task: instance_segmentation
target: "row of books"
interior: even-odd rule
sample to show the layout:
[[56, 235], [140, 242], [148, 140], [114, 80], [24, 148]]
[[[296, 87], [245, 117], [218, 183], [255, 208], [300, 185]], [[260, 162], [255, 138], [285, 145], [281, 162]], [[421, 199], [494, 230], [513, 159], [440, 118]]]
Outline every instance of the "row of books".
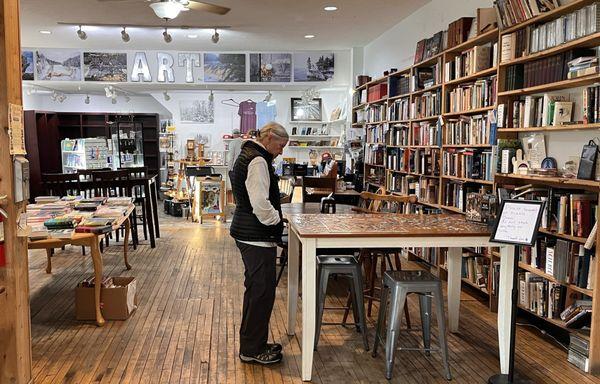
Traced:
[[397, 125], [399, 124], [390, 126], [386, 134], [386, 144], [390, 146], [409, 146], [409, 134], [410, 132], [408, 126], [404, 125]]
[[446, 124], [444, 144], [451, 145], [477, 145], [486, 144], [490, 145], [495, 144], [497, 131], [492, 110], [490, 113], [482, 115], [465, 116], [461, 116], [457, 119], [447, 119]]
[[545, 279], [530, 272], [519, 272], [519, 306], [541, 317], [552, 319], [559, 319], [561, 314], [565, 310], [566, 291], [565, 287]]
[[518, 128], [541, 127], [545, 126], [562, 125], [571, 122], [573, 113], [573, 102], [567, 100], [567, 96], [558, 94], [552, 94], [546, 93], [542, 96], [527, 96], [524, 98], [513, 101], [512, 108], [512, 116], [511, 127]]
[[467, 194], [472, 192], [489, 193], [489, 190], [485, 186], [477, 185], [460, 181], [455, 181], [451, 180], [444, 184], [444, 196], [442, 200], [443, 205], [456, 208], [464, 212], [466, 205], [466, 198]]
[[366, 89], [362, 89], [361, 91], [353, 93], [352, 106], [357, 106], [363, 104], [367, 102], [367, 93]]
[[366, 132], [366, 141], [369, 143], [385, 143], [385, 136], [388, 129], [386, 124], [380, 124], [378, 125], [371, 125], [367, 127]]
[[467, 280], [480, 288], [483, 292], [488, 292], [488, 280], [490, 265], [490, 258], [479, 256], [474, 256], [469, 252], [463, 252], [462, 259], [461, 277]]
[[412, 132], [411, 137], [411, 145], [418, 146], [440, 146], [442, 141], [442, 130], [440, 124], [437, 122], [431, 122], [427, 121], [425, 122], [413, 123], [411, 128]]
[[427, 89], [436, 85], [441, 84], [442, 78], [442, 66], [438, 63], [428, 67], [423, 67], [415, 68], [411, 77], [410, 88], [411, 92]]
[[440, 150], [431, 148], [389, 148], [386, 158], [386, 167], [392, 170], [424, 175], [435, 176], [439, 175], [439, 168]]
[[584, 88], [582, 92], [583, 94], [582, 102], [583, 114], [583, 120], [585, 124], [592, 123], [596, 123], [600, 122], [600, 86], [595, 85]]
[[409, 74], [403, 74], [396, 76], [391, 76], [388, 81], [389, 89], [389, 97], [393, 97], [401, 95], [407, 95], [410, 91], [410, 82], [411, 78]]
[[382, 121], [387, 119], [387, 108], [385, 104], [381, 104], [377, 105], [369, 105], [366, 110], [365, 121], [370, 122], [377, 122]]
[[[403, 195], [416, 195], [419, 202], [423, 202], [433, 204], [437, 204], [439, 188], [439, 179], [435, 178], [420, 176], [408, 175], [404, 175], [397, 173], [390, 173], [388, 176], [386, 186], [389, 191], [399, 193]], [[405, 212], [409, 214], [414, 212]]]
[[367, 87], [367, 102], [371, 102], [379, 100], [385, 98], [387, 95], [387, 82], [383, 83], [381, 83], [371, 86]]
[[441, 104], [442, 98], [441, 89], [437, 89], [436, 91], [430, 92], [426, 92], [418, 96], [414, 97], [411, 106], [411, 116], [416, 119], [429, 117], [436, 116], [441, 114]]
[[448, 176], [473, 179], [478, 180], [478, 179], [492, 181], [493, 179], [495, 166], [494, 157], [495, 153], [491, 147], [489, 150], [465, 148], [464, 149], [450, 148], [443, 153], [443, 162], [442, 169], [444, 175]]
[[577, 49], [562, 53], [531, 61], [524, 64], [517, 64], [509, 66], [506, 71], [505, 86], [505, 90], [512, 90], [530, 87], [561, 81], [566, 79], [569, 72], [567, 63], [579, 57], [586, 56], [592, 56], [596, 53], [590, 49], [581, 50]]
[[565, 322], [568, 327], [575, 328], [579, 328], [590, 325], [591, 316], [592, 312], [592, 300], [588, 299], [580, 299], [582, 300], [577, 300], [566, 308], [560, 315], [560, 319]]
[[518, 24], [541, 14], [552, 10], [568, 2], [567, 0], [548, 0], [544, 1], [534, 0], [494, 0], [494, 4], [498, 16], [498, 20], [502, 28], [507, 28], [516, 24]]
[[510, 34], [503, 35], [501, 42], [501, 61], [504, 62], [549, 49], [588, 35], [594, 34], [600, 30], [598, 14], [600, 10], [597, 3], [587, 6], [548, 22], [539, 25], [526, 27]]
[[472, 75], [479, 72], [496, 66], [497, 58], [497, 43], [488, 43], [483, 45], [478, 45], [461, 53], [445, 63], [444, 77], [446, 82]]
[[451, 113], [458, 112], [468, 111], [472, 109], [482, 108], [491, 106], [495, 104], [497, 92], [496, 79], [496, 75], [483, 79], [479, 79], [471, 83], [462, 84], [452, 90], [448, 93], [447, 104], [447, 111]]
[[418, 247], [408, 248], [408, 250], [415, 256], [431, 265], [436, 266], [441, 258], [441, 253], [445, 251], [440, 248]]
[[440, 31], [433, 35], [432, 37], [418, 41], [416, 47], [414, 62], [416, 64], [427, 59], [439, 54], [444, 50], [445, 41], [444, 40], [444, 32]]
[[365, 163], [375, 165], [384, 165], [384, 147], [381, 145], [374, 144], [376, 145], [365, 145], [364, 161]]
[[392, 121], [406, 120], [410, 119], [410, 101], [408, 97], [393, 101], [394, 102], [388, 106], [388, 112], [389, 120]]

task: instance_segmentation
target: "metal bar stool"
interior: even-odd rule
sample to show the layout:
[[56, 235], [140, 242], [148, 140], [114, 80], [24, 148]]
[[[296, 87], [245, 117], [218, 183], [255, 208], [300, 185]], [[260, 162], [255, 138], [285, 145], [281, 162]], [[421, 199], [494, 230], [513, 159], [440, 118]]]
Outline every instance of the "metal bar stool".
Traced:
[[[356, 260], [354, 256], [341, 255], [337, 256], [324, 255], [322, 256], [317, 256], [317, 275], [318, 282], [317, 291], [317, 313], [314, 348], [316, 350], [322, 325], [341, 325], [344, 323], [323, 323], [322, 318], [325, 307], [325, 300], [327, 287], [330, 274], [349, 277], [353, 302], [352, 308], [354, 317], [355, 325], [358, 331], [362, 333], [365, 350], [369, 351], [369, 346], [367, 338], [366, 318], [364, 308], [363, 286], [361, 268]], [[346, 309], [345, 306], [340, 308], [327, 308], [330, 309]]]
[[391, 379], [397, 342], [399, 337], [402, 314], [408, 293], [417, 293], [421, 296], [419, 298], [424, 348], [397, 348], [401, 350], [424, 350], [427, 355], [432, 351], [430, 344], [431, 311], [432, 307], [431, 298], [435, 299], [439, 337], [439, 341], [446, 379], [451, 381], [451, 375], [448, 360], [448, 354], [442, 290], [440, 280], [428, 271], [418, 270], [420, 271], [386, 271], [384, 275], [378, 321], [374, 342], [373, 357], [376, 357], [379, 342], [381, 341], [385, 318], [387, 313], [388, 288], [391, 292], [391, 303], [390, 316], [387, 325], [385, 342], [386, 362], [386, 379]]

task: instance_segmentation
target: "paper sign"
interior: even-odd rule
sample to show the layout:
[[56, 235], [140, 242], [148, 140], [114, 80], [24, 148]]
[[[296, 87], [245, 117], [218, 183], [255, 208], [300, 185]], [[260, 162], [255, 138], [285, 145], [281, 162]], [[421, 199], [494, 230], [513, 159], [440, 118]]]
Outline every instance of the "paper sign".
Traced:
[[489, 241], [502, 243], [526, 245], [532, 245], [534, 244], [543, 211], [543, 201], [513, 200], [504, 200], [501, 209], [497, 222], [491, 237]]
[[9, 153], [12, 155], [26, 155], [25, 142], [24, 131], [24, 127], [23, 106], [14, 104], [9, 104], [9, 134], [10, 144]]

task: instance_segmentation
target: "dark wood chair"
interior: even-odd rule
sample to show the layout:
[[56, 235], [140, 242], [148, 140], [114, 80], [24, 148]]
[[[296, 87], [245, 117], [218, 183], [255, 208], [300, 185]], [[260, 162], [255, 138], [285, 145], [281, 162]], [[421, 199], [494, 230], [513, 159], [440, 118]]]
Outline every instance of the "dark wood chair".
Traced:
[[42, 176], [43, 189], [45, 194], [51, 196], [55, 196], [78, 195], [80, 190], [79, 183], [79, 178], [77, 174], [73, 173], [43, 173]]
[[96, 196], [113, 197], [131, 196], [131, 192], [128, 192], [127, 184], [122, 182], [129, 181], [129, 172], [126, 170], [119, 170], [115, 171], [109, 170], [111, 171], [96, 171], [92, 173], [92, 177], [95, 193]]
[[303, 202], [320, 202], [322, 197], [329, 195], [331, 193], [335, 193], [336, 189], [336, 178], [324, 178], [304, 176], [302, 179], [302, 194]]
[[93, 181], [93, 173], [101, 171], [111, 171], [111, 168], [101, 168], [99, 169], [81, 169], [77, 171], [77, 175], [79, 180], [80, 194], [86, 198], [90, 198], [95, 196], [95, 190]]
[[[146, 196], [145, 188], [139, 185], [131, 185], [128, 189], [136, 207], [134, 214], [133, 212], [135, 223], [135, 228], [131, 227], [135, 231], [134, 236], [134, 246], [137, 246], [138, 236], [137, 237], [138, 230], [137, 226], [141, 223], [143, 231], [144, 239], [148, 240], [147, 217], [151, 217], [152, 213], [146, 211], [146, 198], [151, 196]], [[148, 174], [148, 169], [145, 165], [144, 167], [136, 167], [120, 168], [119, 170], [128, 172], [128, 180], [132, 180], [138, 178], [146, 178]]]

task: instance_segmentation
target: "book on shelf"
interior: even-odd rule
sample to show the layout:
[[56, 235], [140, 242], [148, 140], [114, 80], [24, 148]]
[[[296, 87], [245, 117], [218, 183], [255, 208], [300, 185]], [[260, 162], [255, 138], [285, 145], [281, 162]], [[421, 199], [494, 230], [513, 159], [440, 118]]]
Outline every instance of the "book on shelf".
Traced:
[[413, 69], [413, 74], [410, 81], [410, 91], [413, 92], [426, 89], [432, 87], [441, 83], [442, 77], [442, 67], [437, 63], [429, 67], [419, 67]]
[[384, 123], [383, 124], [371, 125], [367, 126], [366, 131], [366, 138], [367, 142], [372, 143], [385, 143], [386, 134], [388, 131], [388, 124]]
[[525, 21], [541, 14], [557, 8], [569, 2], [566, 0], [494, 0], [494, 6], [496, 9], [498, 20], [502, 28], [507, 28]]
[[477, 185], [463, 181], [449, 180], [444, 186], [444, 192], [443, 205], [456, 208], [462, 212], [464, 212], [466, 208], [466, 196], [468, 193], [475, 192], [485, 194], [490, 192], [485, 186]]
[[417, 146], [440, 146], [442, 141], [442, 132], [441, 125], [438, 120], [433, 122], [426, 121], [420, 122], [412, 123], [411, 128], [411, 136], [410, 145]]
[[452, 22], [448, 25], [447, 34], [447, 49], [452, 48], [463, 43], [468, 39], [474, 19], [473, 17], [462, 17]]
[[564, 311], [566, 298], [567, 294], [566, 287], [558, 283], [552, 282], [530, 272], [518, 272], [519, 287], [519, 306], [541, 317], [552, 319], [560, 319], [560, 314]]
[[380, 105], [369, 105], [366, 109], [366, 122], [378, 122], [383, 121], [387, 119], [387, 114], [388, 108], [384, 103]]
[[419, 174], [431, 176], [435, 176], [439, 175], [439, 166], [440, 150], [435, 148], [410, 148], [408, 151], [408, 172], [416, 174]]
[[445, 145], [477, 145], [486, 144], [490, 145], [495, 143], [496, 131], [496, 125], [494, 122], [493, 110], [486, 114], [469, 116], [461, 116], [457, 119], [447, 119], [445, 126]]
[[582, 300], [577, 300], [572, 304], [565, 308], [560, 314], [560, 319], [565, 322], [565, 325], [572, 328], [580, 328], [587, 325], [588, 326], [591, 319], [592, 307], [592, 300], [584, 299]]
[[406, 120], [410, 119], [410, 101], [408, 97], [393, 101], [388, 107], [387, 116], [389, 116], [389, 120], [392, 121]]
[[494, 105], [496, 99], [497, 91], [496, 80], [497, 76], [494, 75], [487, 78], [479, 79], [473, 82], [461, 84], [455, 88], [448, 92], [447, 105], [447, 111], [451, 113], [456, 112], [468, 111], [474, 109], [488, 107]]
[[371, 102], [379, 100], [385, 98], [387, 95], [388, 89], [387, 82], [384, 83], [376, 84], [367, 88], [367, 102]]
[[48, 229], [48, 237], [57, 239], [61, 239], [65, 240], [67, 239], [71, 239], [74, 232], [74, 228], [63, 228], [59, 229]]
[[447, 148], [443, 154], [443, 162], [442, 167], [444, 175], [448, 176], [478, 180], [478, 179], [492, 181], [494, 173], [494, 169], [493, 154], [491, 150], [485, 150], [478, 148]]
[[446, 82], [472, 75], [495, 66], [493, 55], [493, 45], [497, 43], [489, 43], [478, 45], [462, 52], [461, 53], [445, 63], [444, 77]]
[[441, 89], [438, 89], [434, 91], [429, 91], [417, 96], [413, 97], [411, 105], [411, 118], [415, 119], [431, 117], [434, 117], [441, 114], [441, 104], [442, 96]]
[[463, 251], [462, 259], [462, 273], [461, 277], [469, 281], [474, 285], [478, 286], [483, 292], [488, 292], [488, 280], [490, 264], [490, 259], [482, 256], [474, 256], [469, 252]]
[[392, 146], [409, 146], [409, 127], [406, 125], [395, 124], [390, 126], [385, 135], [385, 141], [387, 145]]
[[444, 31], [440, 31], [429, 38], [421, 40], [417, 42], [414, 61], [414, 64], [417, 64], [434, 56], [440, 54], [444, 50], [445, 46], [444, 35]]
[[401, 95], [407, 95], [410, 91], [410, 75], [407, 73], [403, 73], [399, 75], [390, 76], [388, 81], [389, 91], [389, 97], [393, 97]]

